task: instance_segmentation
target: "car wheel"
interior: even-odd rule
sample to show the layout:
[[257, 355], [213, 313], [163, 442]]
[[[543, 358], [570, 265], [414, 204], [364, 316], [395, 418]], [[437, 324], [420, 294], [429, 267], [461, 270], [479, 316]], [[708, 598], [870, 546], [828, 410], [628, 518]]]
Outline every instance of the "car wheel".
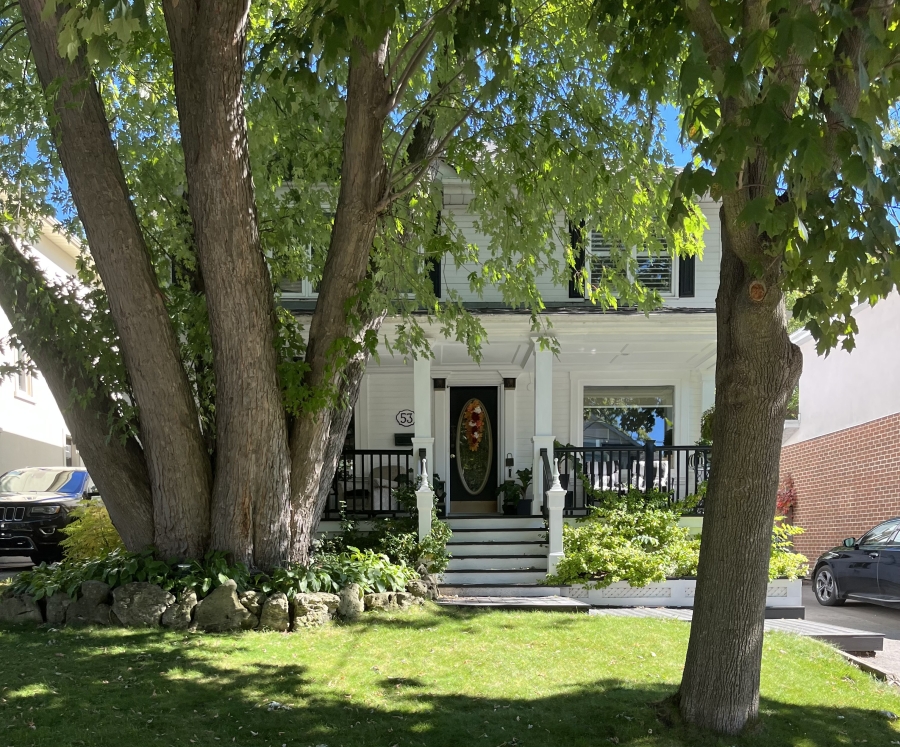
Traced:
[[813, 587], [816, 598], [819, 603], [824, 606], [836, 606], [843, 605], [845, 600], [839, 598], [838, 587], [831, 568], [828, 566], [822, 566], [816, 571], [813, 582]]

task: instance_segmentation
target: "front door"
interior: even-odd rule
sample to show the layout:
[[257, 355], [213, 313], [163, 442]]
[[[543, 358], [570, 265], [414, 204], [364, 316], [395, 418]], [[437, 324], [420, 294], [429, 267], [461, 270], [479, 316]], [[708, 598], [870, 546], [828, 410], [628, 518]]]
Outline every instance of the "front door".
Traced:
[[860, 539], [855, 548], [841, 548], [840, 557], [832, 561], [839, 590], [844, 594], [853, 594], [877, 596], [879, 592], [878, 587], [878, 567], [881, 551], [886, 547], [900, 525], [900, 521], [895, 520], [883, 523], [873, 529]]
[[451, 387], [450, 392], [450, 459], [449, 496], [451, 513], [496, 513], [496, 493], [498, 482], [498, 391], [496, 387]]

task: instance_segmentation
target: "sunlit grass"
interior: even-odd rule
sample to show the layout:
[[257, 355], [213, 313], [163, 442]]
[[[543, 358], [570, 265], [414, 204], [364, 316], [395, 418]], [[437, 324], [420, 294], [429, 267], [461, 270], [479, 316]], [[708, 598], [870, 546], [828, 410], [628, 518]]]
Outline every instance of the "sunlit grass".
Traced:
[[[498, 612], [457, 613], [432, 607], [403, 614], [367, 617], [359, 623], [293, 634], [252, 633], [224, 636], [117, 630], [0, 629], [0, 747], [6, 746], [228, 744], [351, 747], [406, 745], [720, 745], [793, 745], [809, 747], [900, 742], [900, 730], [877, 711], [900, 711], [898, 692], [848, 665], [827, 646], [785, 634], [767, 636], [764, 663], [762, 717], [743, 737], [722, 739], [681, 727], [667, 700], [678, 689], [689, 629], [681, 622], [551, 613]], [[274, 701], [289, 708], [268, 707]]]

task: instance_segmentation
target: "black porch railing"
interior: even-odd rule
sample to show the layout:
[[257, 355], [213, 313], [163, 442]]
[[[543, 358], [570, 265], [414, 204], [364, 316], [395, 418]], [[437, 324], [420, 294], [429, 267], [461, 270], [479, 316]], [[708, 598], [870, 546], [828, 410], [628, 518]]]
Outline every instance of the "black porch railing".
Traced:
[[[596, 447], [556, 447], [555, 452], [560, 473], [560, 483], [566, 491], [564, 515], [585, 515], [589, 507], [602, 500], [605, 491], [622, 494], [635, 490], [645, 494], [656, 491], [666, 494], [670, 503], [679, 503], [696, 494], [709, 476], [711, 448], [707, 446], [656, 446], [649, 444], [643, 447], [637, 446], [609, 445]], [[687, 514], [703, 515], [703, 503], [702, 498]]]
[[404, 513], [393, 491], [402, 486], [410, 485], [415, 486], [417, 464], [412, 449], [404, 450], [345, 450], [341, 455], [323, 515], [325, 519], [339, 519], [342, 507], [347, 515], [371, 517]]
[[542, 498], [542, 513], [546, 516], [548, 512], [548, 501], [547, 494], [553, 484], [552, 471], [547, 448], [541, 448], [539, 453], [542, 461], [542, 481], [543, 485]]

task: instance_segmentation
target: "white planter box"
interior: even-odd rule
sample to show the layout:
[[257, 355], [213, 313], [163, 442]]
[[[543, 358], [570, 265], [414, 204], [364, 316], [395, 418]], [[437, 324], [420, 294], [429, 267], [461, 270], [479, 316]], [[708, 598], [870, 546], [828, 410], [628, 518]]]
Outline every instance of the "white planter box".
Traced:
[[[659, 583], [651, 583], [644, 587], [636, 588], [625, 582], [616, 582], [602, 589], [588, 589], [581, 585], [562, 587], [566, 596], [583, 600], [595, 606], [636, 607], [693, 607], [696, 579], [672, 579]], [[766, 607], [785, 607], [802, 606], [802, 583], [800, 579], [777, 579], [769, 583], [766, 600]]]

